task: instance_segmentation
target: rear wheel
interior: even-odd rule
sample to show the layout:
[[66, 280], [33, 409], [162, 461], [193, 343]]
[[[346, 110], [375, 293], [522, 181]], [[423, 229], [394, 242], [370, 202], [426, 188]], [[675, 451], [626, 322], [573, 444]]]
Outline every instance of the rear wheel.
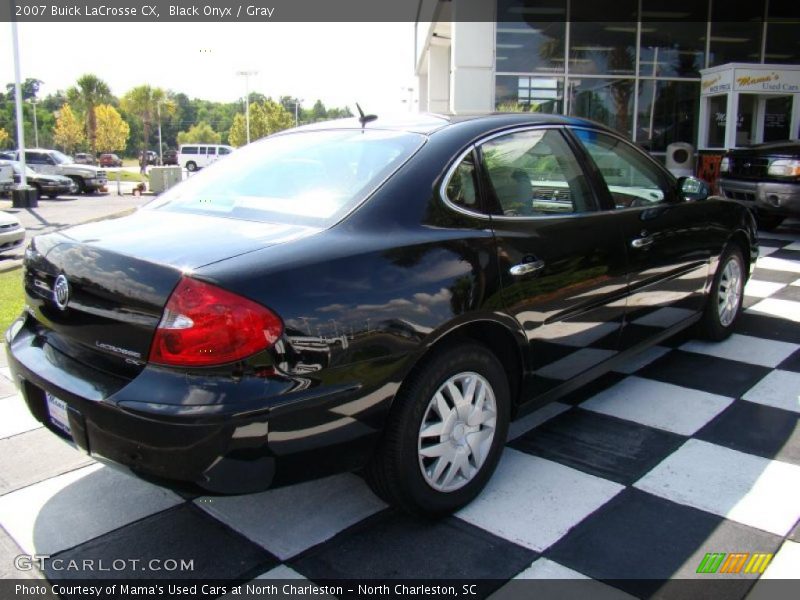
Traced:
[[476, 343], [465, 342], [435, 351], [420, 370], [410, 376], [394, 403], [383, 439], [367, 470], [367, 479], [374, 491], [386, 501], [408, 512], [437, 516], [450, 513], [467, 504], [479, 494], [495, 469], [506, 439], [510, 410], [509, 388], [505, 371], [496, 357], [486, 348]]
[[197, 170], [197, 166], [195, 162], [191, 161], [190, 161], [186, 163], [186, 167], [187, 171], [192, 172], [196, 171]]
[[700, 322], [700, 330], [703, 337], [715, 341], [720, 341], [725, 339], [731, 334], [737, 317], [741, 310], [746, 273], [741, 250], [735, 246], [731, 246], [726, 249], [721, 258], [713, 281], [711, 293], [705, 308], [703, 316]]
[[87, 190], [86, 185], [84, 181], [81, 177], [71, 177], [71, 178], [75, 183], [76, 184], [78, 193], [86, 193]]

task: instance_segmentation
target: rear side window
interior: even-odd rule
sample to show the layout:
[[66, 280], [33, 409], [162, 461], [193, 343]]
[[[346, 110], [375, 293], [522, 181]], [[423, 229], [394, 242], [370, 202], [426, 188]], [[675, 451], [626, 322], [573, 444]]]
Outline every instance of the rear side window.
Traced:
[[507, 216], [538, 216], [569, 213], [585, 212], [593, 207], [591, 192], [582, 170], [572, 151], [559, 131], [538, 129], [510, 134], [492, 139], [481, 146], [482, 159], [500, 212]]
[[252, 220], [325, 226], [336, 222], [361, 202], [424, 144], [424, 136], [412, 133], [361, 129], [300, 132], [269, 137], [237, 150], [229, 159], [218, 161], [183, 183], [170, 189], [148, 207], [158, 210], [180, 211]]
[[446, 194], [449, 201], [456, 205], [473, 211], [479, 209], [478, 200], [477, 176], [473, 153], [471, 153], [461, 161], [454, 171], [449, 180], [446, 189]]

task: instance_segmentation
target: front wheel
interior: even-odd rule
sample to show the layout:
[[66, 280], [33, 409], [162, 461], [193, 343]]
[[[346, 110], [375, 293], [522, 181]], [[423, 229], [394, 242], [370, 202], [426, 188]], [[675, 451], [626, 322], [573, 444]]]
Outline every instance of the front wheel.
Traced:
[[367, 479], [373, 490], [386, 501], [408, 512], [436, 516], [451, 513], [473, 500], [483, 488], [495, 469], [505, 442], [508, 426], [510, 407], [509, 387], [505, 371], [496, 357], [485, 347], [470, 341], [436, 351], [421, 368], [406, 381], [392, 408], [382, 442], [367, 470]]
[[189, 161], [191, 162], [186, 163], [186, 167], [187, 171], [192, 172], [196, 171], [197, 170], [197, 166], [195, 162]]
[[729, 337], [732, 332], [737, 317], [741, 310], [746, 274], [742, 252], [738, 247], [730, 246], [722, 255], [714, 278], [710, 295], [700, 323], [700, 331], [704, 338], [714, 341], [720, 341]]

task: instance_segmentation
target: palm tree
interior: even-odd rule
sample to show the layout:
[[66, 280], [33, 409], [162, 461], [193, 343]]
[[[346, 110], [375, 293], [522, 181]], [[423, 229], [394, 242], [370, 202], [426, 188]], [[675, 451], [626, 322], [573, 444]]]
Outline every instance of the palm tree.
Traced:
[[142, 152], [146, 152], [149, 148], [150, 129], [160, 113], [163, 116], [174, 114], [176, 105], [163, 89], [152, 87], [148, 85], [141, 85], [130, 90], [121, 100], [121, 107], [128, 113], [136, 116], [141, 120], [143, 128], [143, 145]]
[[77, 85], [67, 90], [67, 99], [70, 104], [78, 108], [84, 115], [87, 136], [93, 153], [96, 152], [96, 124], [95, 107], [101, 104], [110, 103], [112, 98], [108, 84], [94, 74], [85, 74], [76, 81]]

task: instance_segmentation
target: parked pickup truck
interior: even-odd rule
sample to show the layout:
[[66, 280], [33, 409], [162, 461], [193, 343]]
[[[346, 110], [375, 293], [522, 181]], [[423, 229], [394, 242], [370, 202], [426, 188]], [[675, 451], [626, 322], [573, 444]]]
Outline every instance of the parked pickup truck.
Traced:
[[800, 217], [800, 141], [782, 141], [765, 143], [727, 152], [720, 165], [720, 176], [719, 185], [722, 195], [743, 201], [755, 211], [760, 228], [767, 230], [775, 229], [789, 216]]
[[[70, 157], [56, 150], [48, 149], [25, 149], [25, 161], [28, 167], [39, 173], [66, 176], [73, 180], [81, 193], [92, 193], [104, 187], [107, 183], [107, 172], [93, 165], [79, 164], [75, 163]], [[15, 159], [19, 160], [19, 150], [15, 154]]]

